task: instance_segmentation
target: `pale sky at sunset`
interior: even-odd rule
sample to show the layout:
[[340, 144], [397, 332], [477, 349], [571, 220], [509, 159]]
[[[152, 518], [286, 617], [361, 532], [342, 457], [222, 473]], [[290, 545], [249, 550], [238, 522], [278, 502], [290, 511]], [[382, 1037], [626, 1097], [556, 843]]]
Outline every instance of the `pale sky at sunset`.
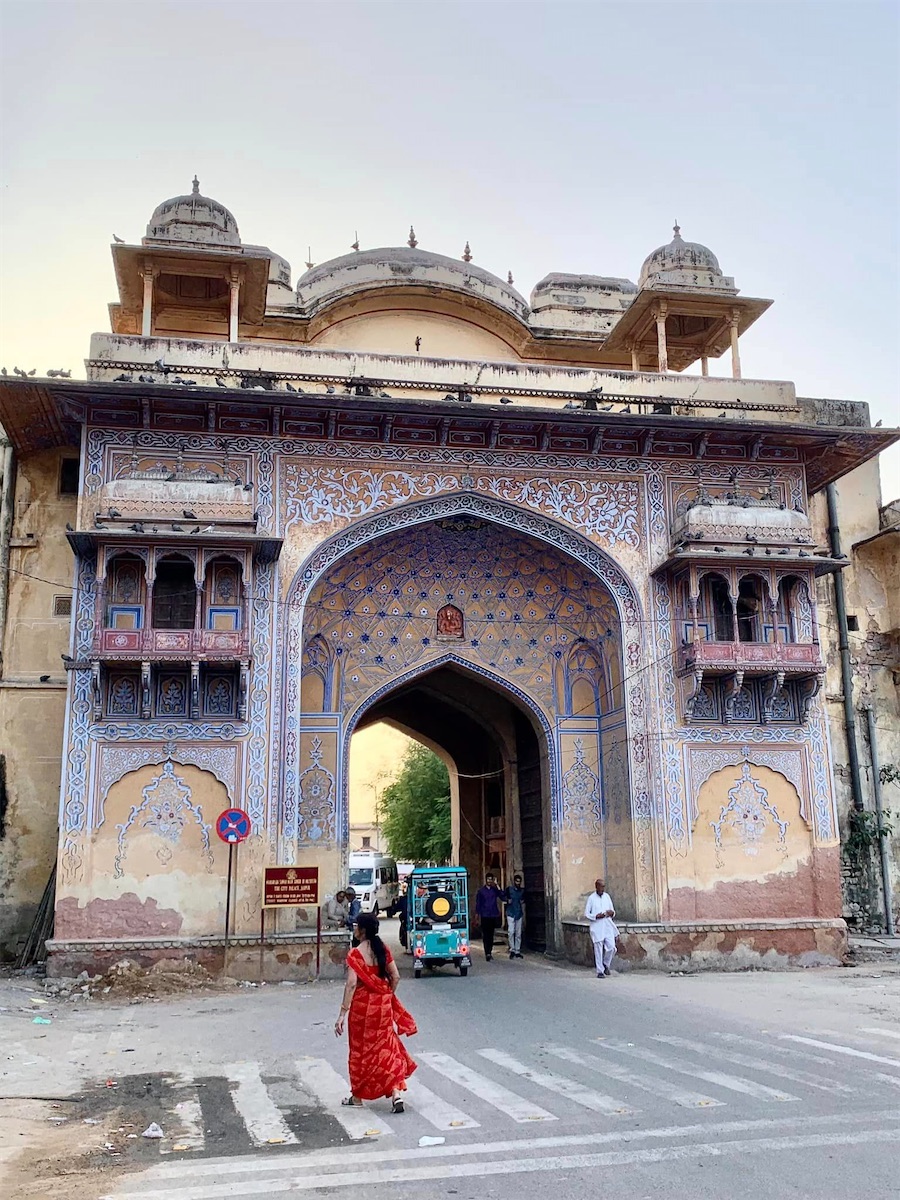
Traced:
[[[243, 240], [267, 245], [291, 260], [295, 282], [311, 245], [314, 262], [346, 253], [358, 229], [362, 247], [403, 244], [413, 222], [422, 248], [459, 256], [468, 238], [476, 263], [504, 277], [510, 268], [523, 295], [550, 270], [637, 277], [645, 255], [669, 238], [676, 217], [686, 238], [708, 244], [745, 295], [772, 297], [776, 304], [741, 341], [745, 376], [795, 380], [800, 394], [865, 400], [885, 425], [898, 424], [898, 15], [896, 0], [651, 3], [479, 0], [470, 3], [286, 2], [3, 0], [1, 365], [39, 368], [68, 366], [81, 376], [91, 331], [108, 329], [106, 304], [116, 296], [109, 251], [112, 234], [137, 242], [156, 203], [189, 190], [192, 177], [235, 213]], [[900, 494], [900, 449], [883, 459], [885, 501]]]

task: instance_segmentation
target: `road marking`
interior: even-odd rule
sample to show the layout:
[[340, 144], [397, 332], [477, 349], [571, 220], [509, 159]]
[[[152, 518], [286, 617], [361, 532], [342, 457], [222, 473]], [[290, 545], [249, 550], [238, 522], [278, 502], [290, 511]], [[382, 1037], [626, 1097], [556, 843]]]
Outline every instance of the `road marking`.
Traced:
[[235, 1108], [243, 1120], [252, 1140], [258, 1145], [264, 1145], [270, 1142], [297, 1144], [297, 1138], [287, 1125], [280, 1111], [273, 1102], [261, 1078], [258, 1064], [254, 1062], [239, 1062], [226, 1065], [225, 1073], [230, 1083], [234, 1085], [230, 1090]]
[[420, 1060], [442, 1075], [470, 1092], [519, 1123], [557, 1120], [555, 1116], [537, 1105], [517, 1095], [503, 1086], [465, 1066], [449, 1056], [439, 1052], [426, 1052], [419, 1055]]
[[423, 1084], [416, 1076], [407, 1081], [408, 1111], [419, 1115], [436, 1128], [442, 1131], [454, 1131], [458, 1129], [479, 1128], [479, 1122], [454, 1107]]
[[783, 1102], [798, 1100], [794, 1096], [741, 1077], [701, 1068], [677, 1059], [673, 1059], [650, 1050], [615, 1041], [604, 1040], [601, 1044], [603, 1048], [617, 1051], [674, 1071], [691, 1076], [730, 1090], [740, 1092], [760, 1099]]
[[796, 1035], [780, 1034], [780, 1040], [788, 1040], [806, 1044], [838, 1053], [900, 1068], [900, 1059], [882, 1056], [840, 1045]]
[[694, 1051], [703, 1055], [710, 1055], [749, 1069], [767, 1073], [821, 1090], [832, 1092], [852, 1093], [854, 1089], [846, 1085], [821, 1078], [811, 1073], [786, 1067], [752, 1056], [711, 1047], [704, 1043], [674, 1036], [655, 1035], [652, 1040]]
[[205, 1149], [205, 1138], [202, 1111], [194, 1087], [194, 1076], [189, 1072], [184, 1071], [173, 1074], [173, 1081], [178, 1089], [194, 1089], [186, 1098], [176, 1103], [172, 1111], [177, 1121], [177, 1126], [173, 1129], [166, 1123], [166, 1136], [160, 1143], [160, 1154], [171, 1154], [175, 1146], [193, 1152]]
[[[788, 1056], [807, 1062], [815, 1062], [829, 1067], [833, 1070], [840, 1070], [843, 1066], [832, 1058], [815, 1054], [810, 1051], [803, 1051], [783, 1046], [777, 1046], [777, 1051], [781, 1055]], [[740, 1035], [728, 1033], [714, 1033], [714, 1037], [731, 1043], [745, 1046], [771, 1053], [776, 1049], [775, 1041], [764, 1042]]]
[[885, 1073], [877, 1073], [875, 1077], [884, 1082], [887, 1082], [899, 1088], [900, 1088], [900, 1077], [889, 1075]]
[[306, 1091], [319, 1100], [324, 1108], [341, 1124], [352, 1140], [369, 1139], [391, 1135], [393, 1131], [380, 1115], [363, 1107], [343, 1107], [340, 1101], [350, 1093], [348, 1083], [323, 1059], [307, 1057], [297, 1060], [295, 1064], [300, 1081]]
[[896, 1141], [897, 1129], [868, 1129], [852, 1133], [845, 1131], [823, 1134], [813, 1134], [640, 1148], [565, 1156], [519, 1157], [503, 1161], [460, 1163], [452, 1162], [310, 1174], [308, 1167], [295, 1176], [281, 1179], [235, 1181], [187, 1186], [174, 1191], [168, 1186], [164, 1190], [130, 1191], [105, 1196], [101, 1200], [122, 1200], [123, 1196], [139, 1194], [144, 1200], [225, 1200], [255, 1196], [352, 1187], [367, 1190], [376, 1185], [420, 1182], [434, 1179], [497, 1176], [527, 1173], [553, 1172], [727, 1157], [731, 1155], [769, 1153], [776, 1151], [835, 1147]]
[[388, 1142], [348, 1148], [319, 1150], [301, 1154], [290, 1152], [262, 1159], [258, 1154], [212, 1159], [162, 1163], [133, 1178], [132, 1182], [149, 1183], [174, 1176], [179, 1179], [200, 1175], [279, 1174], [304, 1168], [345, 1167], [349, 1164], [384, 1163], [394, 1160], [421, 1160], [518, 1153], [525, 1144], [533, 1152], [574, 1147], [579, 1148], [637, 1143], [652, 1140], [773, 1132], [795, 1127], [805, 1130], [831, 1125], [849, 1126], [884, 1121], [900, 1122], [900, 1110], [894, 1108], [877, 1112], [833, 1113], [825, 1115], [791, 1115], [775, 1118], [756, 1118], [713, 1123], [702, 1123], [600, 1133], [589, 1130], [574, 1134], [483, 1142], [446, 1144], [439, 1147], [413, 1148]]
[[890, 1037], [896, 1039], [900, 1039], [900, 1031], [875, 1027], [863, 1027], [860, 1032]]
[[595, 1091], [576, 1081], [548, 1072], [533, 1069], [528, 1067], [503, 1051], [492, 1049], [480, 1049], [477, 1054], [545, 1089], [567, 1098], [587, 1109], [609, 1115], [630, 1115], [637, 1111], [622, 1101]]
[[547, 1047], [550, 1053], [561, 1059], [584, 1066], [685, 1107], [705, 1107], [722, 1106], [724, 1102], [690, 1090], [681, 1088], [664, 1079], [635, 1073], [625, 1066], [594, 1055], [578, 1053], [566, 1047]]

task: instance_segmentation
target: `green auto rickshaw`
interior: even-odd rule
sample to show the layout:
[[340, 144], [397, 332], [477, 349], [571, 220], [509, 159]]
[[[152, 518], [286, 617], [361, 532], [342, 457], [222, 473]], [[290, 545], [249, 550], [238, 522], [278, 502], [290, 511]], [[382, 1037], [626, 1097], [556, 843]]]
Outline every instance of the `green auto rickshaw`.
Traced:
[[424, 969], [452, 963], [463, 977], [467, 976], [471, 961], [469, 940], [467, 871], [462, 866], [444, 867], [416, 867], [409, 878], [407, 893], [407, 921], [409, 944], [412, 951], [415, 979], [421, 978]]

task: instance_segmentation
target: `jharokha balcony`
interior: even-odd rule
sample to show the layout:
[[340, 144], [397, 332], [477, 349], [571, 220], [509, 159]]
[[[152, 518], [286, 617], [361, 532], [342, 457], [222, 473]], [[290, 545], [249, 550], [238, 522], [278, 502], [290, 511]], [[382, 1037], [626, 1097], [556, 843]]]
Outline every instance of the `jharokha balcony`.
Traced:
[[100, 631], [100, 653], [103, 658], [116, 659], [197, 659], [231, 661], [247, 659], [250, 655], [248, 633], [242, 630], [229, 631], [204, 629], [178, 630], [152, 629], [104, 629]]
[[701, 670], [708, 675], [742, 672], [746, 675], [782, 673], [793, 676], [807, 676], [824, 672], [825, 668], [818, 644], [698, 640], [681, 646], [679, 653], [679, 672], [685, 672]]

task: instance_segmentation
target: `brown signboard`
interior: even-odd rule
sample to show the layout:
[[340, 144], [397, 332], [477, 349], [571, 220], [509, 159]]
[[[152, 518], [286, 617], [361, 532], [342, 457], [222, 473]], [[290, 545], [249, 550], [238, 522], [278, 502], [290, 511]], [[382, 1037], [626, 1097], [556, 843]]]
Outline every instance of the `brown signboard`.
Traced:
[[266, 867], [264, 871], [263, 894], [263, 907], [297, 906], [317, 906], [319, 902], [318, 895], [318, 883], [319, 871], [318, 867], [303, 868], [297, 867]]

